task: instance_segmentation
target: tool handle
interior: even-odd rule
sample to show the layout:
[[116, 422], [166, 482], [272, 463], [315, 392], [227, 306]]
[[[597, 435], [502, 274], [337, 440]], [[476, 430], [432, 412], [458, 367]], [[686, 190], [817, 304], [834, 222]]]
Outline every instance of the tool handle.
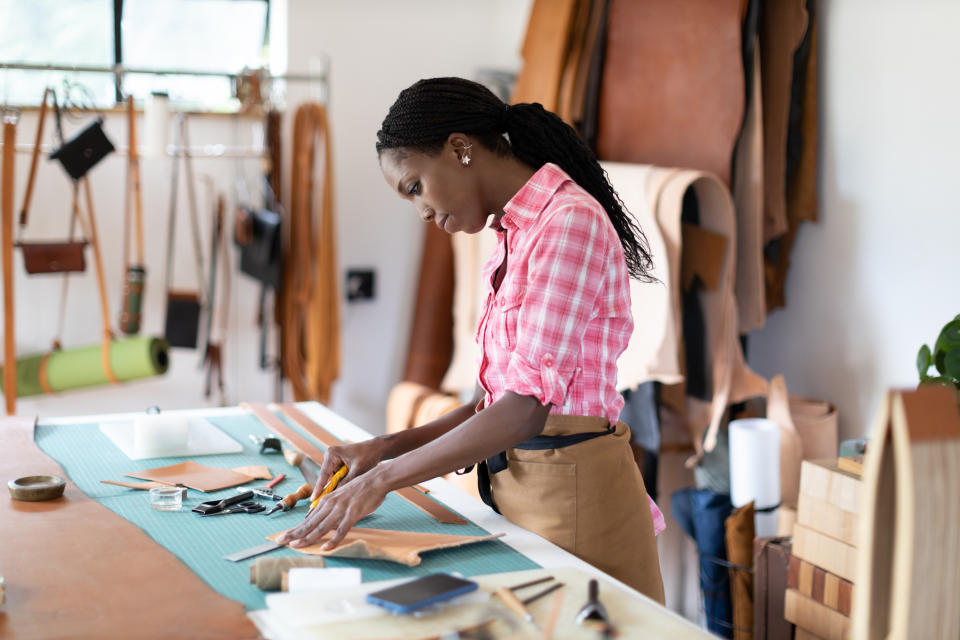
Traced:
[[591, 579], [588, 584], [588, 601], [592, 604], [598, 603], [598, 581], [595, 579]]
[[281, 501], [284, 506], [284, 510], [292, 508], [302, 499], [307, 499], [312, 494], [313, 488], [310, 484], [303, 484], [297, 491], [284, 497], [282, 501]]
[[318, 497], [314, 499], [310, 506], [311, 510], [315, 509], [323, 497], [333, 491], [337, 486], [339, 482], [348, 472], [348, 467], [344, 464], [330, 479]]
[[496, 591], [497, 594], [507, 607], [525, 619], [530, 619], [531, 615], [524, 605], [513, 593], [508, 587], [499, 587]]

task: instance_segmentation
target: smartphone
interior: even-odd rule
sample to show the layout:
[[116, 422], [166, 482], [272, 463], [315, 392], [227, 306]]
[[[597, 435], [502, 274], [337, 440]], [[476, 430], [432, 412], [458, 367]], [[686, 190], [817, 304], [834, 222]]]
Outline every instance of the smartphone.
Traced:
[[381, 606], [395, 613], [408, 613], [476, 590], [478, 585], [472, 581], [460, 578], [444, 573], [434, 573], [396, 586], [371, 593], [366, 596], [367, 602]]

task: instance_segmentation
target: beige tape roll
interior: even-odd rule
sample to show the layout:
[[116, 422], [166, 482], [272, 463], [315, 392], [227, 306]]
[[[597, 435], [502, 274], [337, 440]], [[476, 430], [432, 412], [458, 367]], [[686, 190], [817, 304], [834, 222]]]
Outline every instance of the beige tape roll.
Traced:
[[276, 591], [281, 590], [286, 591], [286, 577], [289, 570], [295, 567], [325, 568], [325, 560], [321, 557], [294, 557], [292, 558], [261, 558], [255, 561], [250, 567], [250, 583], [255, 585], [259, 589], [265, 591]]

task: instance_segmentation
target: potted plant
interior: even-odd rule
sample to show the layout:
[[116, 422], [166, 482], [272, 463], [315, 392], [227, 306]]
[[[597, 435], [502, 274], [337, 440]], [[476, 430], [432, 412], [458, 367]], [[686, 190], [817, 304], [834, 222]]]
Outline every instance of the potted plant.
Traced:
[[[960, 401], [960, 314], [943, 327], [935, 343], [932, 351], [927, 344], [922, 345], [917, 356], [917, 367], [921, 385], [930, 384], [937, 384], [956, 388]], [[927, 375], [931, 366], [935, 367], [937, 375]]]

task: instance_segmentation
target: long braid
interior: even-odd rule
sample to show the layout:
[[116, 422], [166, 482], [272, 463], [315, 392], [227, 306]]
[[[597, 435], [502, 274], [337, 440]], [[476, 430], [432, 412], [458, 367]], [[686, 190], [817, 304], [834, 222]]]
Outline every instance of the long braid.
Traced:
[[[418, 151], [430, 154], [438, 153], [451, 133], [457, 132], [474, 136], [484, 147], [503, 154], [511, 153], [522, 162], [536, 169], [549, 162], [556, 164], [603, 206], [621, 241], [629, 273], [635, 278], [648, 282], [656, 279], [650, 274], [652, 262], [645, 237], [633, 217], [628, 213], [594, 154], [573, 129], [538, 103], [525, 103], [508, 106], [482, 85], [462, 78], [433, 78], [419, 81], [399, 94], [377, 134], [377, 153], [390, 149]], [[503, 137], [504, 133], [509, 137], [509, 145]]]

